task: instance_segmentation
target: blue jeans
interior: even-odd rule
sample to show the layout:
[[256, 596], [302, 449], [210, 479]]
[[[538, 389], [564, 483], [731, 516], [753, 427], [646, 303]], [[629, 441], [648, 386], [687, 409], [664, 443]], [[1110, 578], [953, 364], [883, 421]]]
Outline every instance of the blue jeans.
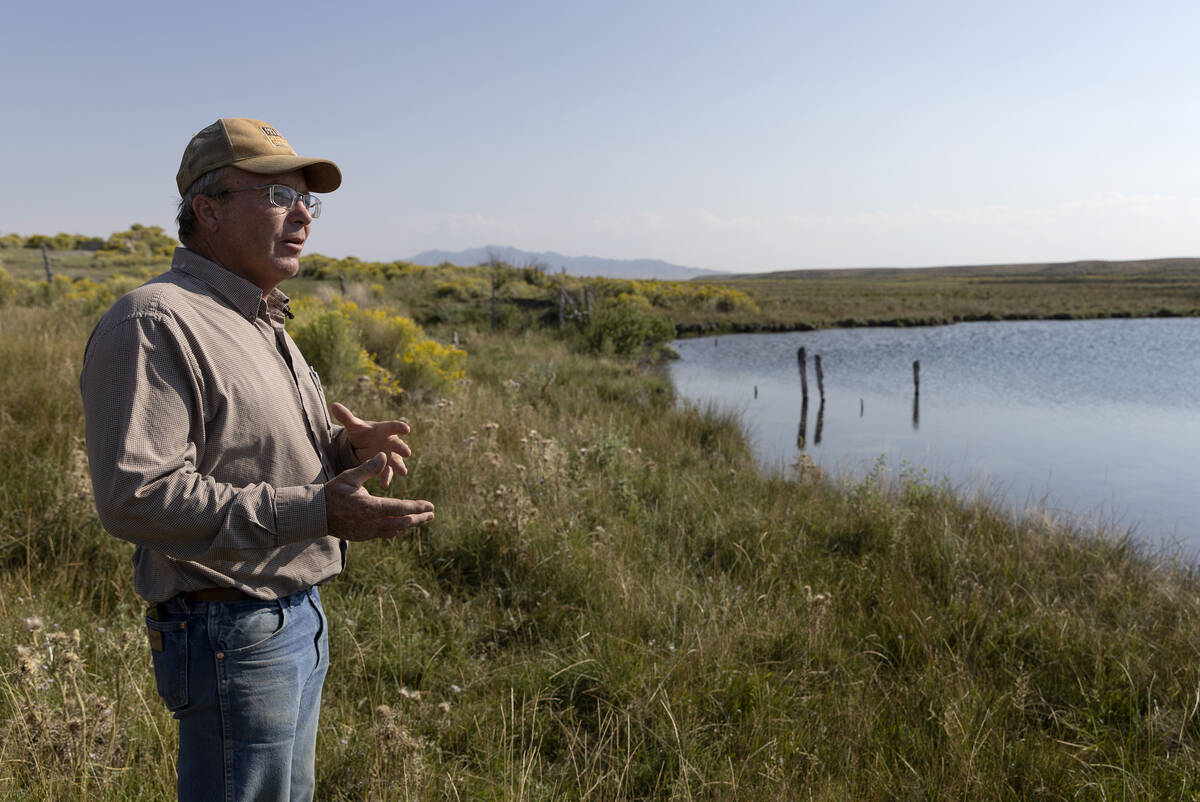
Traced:
[[147, 617], [158, 692], [179, 722], [178, 795], [179, 800], [269, 800], [276, 802], [311, 800], [314, 791], [316, 735], [322, 686], [328, 666], [328, 626], [316, 587], [274, 601], [194, 602], [179, 596], [163, 604], [162, 621]]

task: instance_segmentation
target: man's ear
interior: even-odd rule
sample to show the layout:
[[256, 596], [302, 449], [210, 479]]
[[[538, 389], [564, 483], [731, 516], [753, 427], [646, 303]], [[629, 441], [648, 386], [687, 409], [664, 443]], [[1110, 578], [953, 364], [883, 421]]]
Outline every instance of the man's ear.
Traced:
[[214, 233], [220, 230], [218, 208], [220, 201], [214, 197], [203, 195], [197, 195], [192, 200], [192, 209], [201, 228], [210, 233]]

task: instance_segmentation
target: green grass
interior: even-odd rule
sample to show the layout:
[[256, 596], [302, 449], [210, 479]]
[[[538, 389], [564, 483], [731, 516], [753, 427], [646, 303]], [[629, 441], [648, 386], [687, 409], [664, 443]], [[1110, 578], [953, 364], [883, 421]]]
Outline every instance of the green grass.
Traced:
[[[986, 502], [957, 499], [941, 484], [878, 472], [859, 484], [827, 480], [810, 468], [787, 477], [759, 475], [736, 417], [678, 404], [662, 376], [629, 362], [582, 354], [555, 333], [461, 328], [469, 377], [442, 400], [391, 408], [381, 400], [359, 402], [363, 416], [403, 415], [413, 423], [411, 473], [393, 492], [436, 502], [436, 522], [401, 542], [354, 544], [346, 573], [324, 589], [333, 650], [318, 745], [318, 799], [867, 799], [1179, 799], [1197, 796], [1200, 736], [1200, 589], [1192, 570], [1141, 548], [1119, 532], [1075, 532], [1039, 519], [1013, 519]], [[174, 723], [157, 699], [126, 545], [104, 533], [95, 520], [83, 475], [77, 378], [83, 345], [97, 314], [77, 314], [64, 301], [41, 307], [6, 307], [0, 315], [0, 718], [0, 797], [37, 800], [166, 798], [173, 792]]]
[[1200, 315], [1200, 259], [1166, 259], [1123, 262], [1092, 262], [913, 269], [799, 271], [743, 276], [716, 282], [748, 293], [758, 304], [760, 312], [717, 318], [702, 315], [677, 317], [677, 324], [686, 332], [717, 330], [757, 331], [874, 325], [901, 326], [944, 324], [972, 320], [1039, 319], [1071, 319]]
[[[1200, 259], [1184, 258], [1116, 262], [1088, 261], [1053, 264], [994, 265], [914, 269], [811, 270], [747, 275], [678, 285], [708, 284], [745, 293], [757, 308], [683, 302], [666, 291], [654, 310], [669, 317], [681, 336], [709, 333], [802, 330], [833, 327], [938, 325], [966, 321], [1176, 316], [1200, 316]], [[490, 327], [492, 268], [416, 267], [402, 263], [354, 263], [344, 262], [346, 295], [357, 301], [384, 300], [428, 328]], [[584, 285], [590, 285], [594, 300], [621, 285], [571, 277], [527, 276], [529, 272], [505, 266], [499, 291], [498, 320], [501, 328], [513, 330], [532, 326], [542, 316], [554, 317], [560, 282], [582, 302]], [[117, 271], [136, 276], [165, 269], [170, 261], [163, 257], [121, 256], [106, 252], [52, 251], [52, 270], [65, 277], [101, 280]], [[40, 250], [0, 247], [0, 264], [15, 278], [42, 279], [45, 274]], [[341, 291], [337, 282], [298, 278], [286, 285], [290, 294], [321, 292], [329, 296]], [[333, 260], [318, 255], [307, 258], [302, 273]], [[642, 282], [637, 292], [653, 293], [656, 282]]]

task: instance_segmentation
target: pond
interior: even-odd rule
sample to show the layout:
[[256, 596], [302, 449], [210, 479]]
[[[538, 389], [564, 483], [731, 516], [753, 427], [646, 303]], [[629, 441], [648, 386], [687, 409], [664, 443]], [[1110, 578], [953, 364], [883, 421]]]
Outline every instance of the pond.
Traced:
[[[882, 461], [888, 472], [925, 472], [931, 481], [945, 480], [961, 494], [983, 493], [1018, 511], [1032, 508], [1081, 525], [1127, 530], [1151, 546], [1182, 546], [1193, 559], [1200, 550], [1200, 497], [1195, 455], [1200, 445], [1200, 319], [1126, 319], [1122, 320], [994, 322], [920, 328], [861, 328], [679, 340], [671, 344], [681, 356], [668, 369], [681, 397], [738, 411], [764, 470], [787, 470], [803, 452], [827, 473], [863, 477]], [[804, 347], [809, 403], [804, 407], [798, 352]], [[825, 396], [822, 403], [815, 364], [819, 355]]]

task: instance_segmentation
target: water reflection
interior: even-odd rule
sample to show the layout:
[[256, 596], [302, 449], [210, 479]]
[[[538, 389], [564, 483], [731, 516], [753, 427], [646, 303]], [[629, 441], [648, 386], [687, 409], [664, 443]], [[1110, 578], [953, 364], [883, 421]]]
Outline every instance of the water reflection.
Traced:
[[920, 390], [920, 362], [918, 360], [913, 362], [913, 373], [914, 389], [912, 413], [912, 424], [914, 432], [919, 430], [919, 412]]
[[804, 451], [807, 445], [807, 429], [808, 407], [808, 398], [806, 392], [802, 397], [800, 422], [797, 436], [796, 445], [798, 450]]
[[[808, 399], [806, 395], [802, 398], [801, 407], [801, 414], [796, 443], [798, 450], [804, 451], [807, 446]], [[820, 445], [822, 441], [825, 405], [824, 400], [821, 399], [818, 406], [814, 436], [814, 446]]]
[[[806, 348], [800, 347], [797, 353], [801, 382], [801, 412], [796, 441], [797, 450], [803, 451], [807, 448], [808, 390], [806, 371]], [[824, 382], [821, 354], [814, 354], [814, 367], [818, 381], [819, 395], [819, 403], [815, 428], [814, 445], [820, 445], [822, 441], [825, 405]], [[917, 359], [913, 365], [912, 430], [919, 431], [920, 426], [920, 363]], [[860, 418], [865, 418], [865, 399], [860, 398]], [[758, 385], [754, 386], [754, 398], [758, 399]]]
[[[1200, 319], [981, 323], [922, 329], [862, 329], [721, 337], [720, 349], [694, 339], [674, 343], [682, 358], [668, 368], [680, 396], [740, 410], [757, 456], [767, 470], [786, 471], [804, 451], [828, 474], [865, 476], [884, 454], [890, 466], [926, 469], [933, 481], [945, 477], [961, 492], [978, 491], [1021, 508], [1070, 513], [1130, 529], [1148, 540], [1176, 539], [1200, 549], [1200, 499], [1195, 492], [1194, 454], [1200, 443]], [[818, 380], [817, 398], [809, 398], [809, 361]]]

